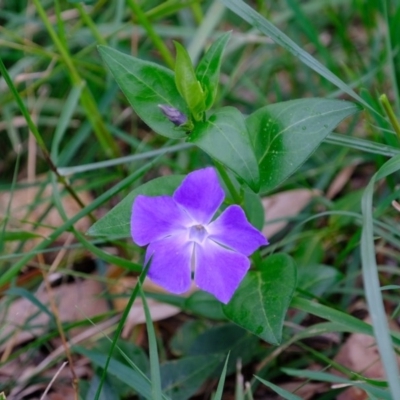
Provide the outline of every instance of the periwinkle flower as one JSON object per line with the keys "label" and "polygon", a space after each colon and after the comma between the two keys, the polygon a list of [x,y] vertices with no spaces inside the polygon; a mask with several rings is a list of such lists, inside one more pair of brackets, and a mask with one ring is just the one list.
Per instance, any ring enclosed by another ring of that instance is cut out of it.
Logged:
{"label": "periwinkle flower", "polygon": [[180,294],[188,290],[191,284],[191,272],[194,271],[194,280],[198,287],[213,294],[217,299],[226,304],[230,299],[244,277],[250,266],[249,256],[259,247],[268,243],[262,234],[247,221],[244,211],[237,205],[228,206],[214,221],[212,218],[224,200],[224,193],[214,168],[208,167],[188,174],[172,196],[164,196],[150,197],[139,194],[133,203],[131,221],[131,232],[134,242],[141,246],[148,245],[145,260],[146,264],[151,258],[148,274],[150,279],[172,293]]}
{"label": "periwinkle flower", "polygon": [[166,105],[158,105],[158,106],[166,117],[173,123],[177,126],[181,126],[187,122],[187,116],[182,113],[177,109],[173,107]]}

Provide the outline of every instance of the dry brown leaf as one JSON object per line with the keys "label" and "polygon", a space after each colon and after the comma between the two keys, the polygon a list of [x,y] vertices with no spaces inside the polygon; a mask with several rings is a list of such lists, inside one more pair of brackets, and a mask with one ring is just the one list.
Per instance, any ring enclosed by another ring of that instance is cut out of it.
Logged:
{"label": "dry brown leaf", "polygon": [[50,393],[42,400],[74,400],[76,399],[75,395],[75,391],[70,387],[66,386],[59,386],[55,388],[57,390]]}
{"label": "dry brown leaf", "polygon": [[[360,373],[367,378],[378,379],[385,379],[385,375],[383,366],[380,360],[379,352],[375,343],[375,339],[371,336],[358,333],[353,333],[347,340],[341,348],[334,360],[338,363],[356,372]],[[337,397],[338,400],[364,400],[368,399],[368,395],[361,389],[354,387],[350,387]],[[399,330],[398,326],[389,320],[389,325],[392,330]],[[370,323],[370,319],[367,318],[363,321]],[[400,357],[396,358],[400,367]]]}
{"label": "dry brown leaf", "polygon": [[[265,211],[265,224],[263,229],[263,233],[268,239],[281,230],[289,223],[285,219],[296,216],[311,200],[314,197],[318,196],[322,193],[318,190],[299,189],[282,192],[262,199],[262,203]],[[277,219],[282,219],[282,221],[270,223],[269,222]]]}
{"label": "dry brown leaf", "polygon": [[392,206],[398,211],[400,212],[400,205],[397,201],[393,200],[392,202]]}
{"label": "dry brown leaf", "polygon": [[[8,215],[7,228],[8,231],[19,230],[31,231],[42,237],[48,237],[55,229],[63,224],[63,220],[55,207],[52,207],[45,217],[40,221],[41,216],[45,213],[52,201],[52,184],[47,184],[43,191],[40,185],[17,189],[12,192],[0,192],[0,220],[4,218]],[[62,202],[65,213],[70,218],[77,214],[81,209],[71,195],[65,194],[62,198]],[[86,217],[81,219],[74,225],[77,230],[82,231],[88,230],[91,224],[90,219]],[[79,191],[78,196],[84,204],[89,204],[93,200],[91,194],[87,191]],[[22,251],[28,251],[34,247],[37,242],[43,240],[39,238],[35,239],[27,240]],[[59,241],[66,241],[67,231],[59,237]],[[13,246],[7,246],[6,251],[11,253],[15,247]],[[40,182],[45,180],[46,176],[39,176],[36,181]],[[30,213],[28,209],[32,206],[33,202],[36,204]],[[62,191],[62,186],[59,184],[59,190]]]}
{"label": "dry brown leaf", "polygon": [[341,170],[332,182],[327,191],[326,198],[330,199],[334,198],[336,195],[340,193],[343,188],[348,182],[354,171],[357,166],[357,164],[353,164],[346,167]]}
{"label": "dry brown leaf", "polygon": [[[0,304],[0,320],[4,326],[0,331],[0,342],[9,337],[8,342],[0,344],[0,352],[10,345],[15,346],[29,340],[39,336],[46,332],[50,320],[50,316],[44,312],[40,311],[34,304],[25,298],[19,298],[13,301],[8,308],[7,304],[10,300],[8,296],[5,296]],[[56,303],[60,319],[63,322],[81,320],[86,316],[91,317],[108,311],[107,301],[100,296],[103,290],[102,284],[93,280],[85,280],[59,286],[52,289],[52,294]],[[49,300],[49,296],[43,284],[35,295],[38,301],[45,305],[51,311]],[[78,330],[74,330],[69,333],[72,335],[78,332]]]}

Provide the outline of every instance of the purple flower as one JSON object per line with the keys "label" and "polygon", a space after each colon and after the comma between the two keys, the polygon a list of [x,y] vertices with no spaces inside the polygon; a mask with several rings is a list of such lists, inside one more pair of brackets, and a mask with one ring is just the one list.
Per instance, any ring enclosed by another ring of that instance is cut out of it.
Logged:
{"label": "purple flower", "polygon": [[158,105],[158,106],[166,117],[173,123],[177,126],[181,126],[187,122],[187,118],[186,115],[182,114],[179,110],[173,107],[166,105]]}
{"label": "purple flower", "polygon": [[145,262],[151,261],[148,275],[151,280],[171,292],[179,294],[188,290],[191,284],[191,271],[194,270],[194,280],[198,287],[213,294],[216,298],[225,304],[229,301],[250,267],[248,256],[261,246],[268,244],[264,236],[247,221],[244,211],[237,205],[228,206],[219,217],[212,221],[214,215],[224,200],[224,193],[214,169],[209,167],[188,174],[172,196],[149,197],[142,195],[137,196],[133,204],[131,222],[131,232],[134,242],[141,246],[149,245],[146,253]]}

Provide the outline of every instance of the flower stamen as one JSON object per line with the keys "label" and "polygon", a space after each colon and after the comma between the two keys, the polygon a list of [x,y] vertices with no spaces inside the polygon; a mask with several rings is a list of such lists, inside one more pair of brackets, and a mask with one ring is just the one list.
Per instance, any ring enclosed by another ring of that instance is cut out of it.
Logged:
{"label": "flower stamen", "polygon": [[208,233],[204,226],[200,224],[196,224],[189,228],[189,240],[194,241],[200,244],[203,243],[203,242],[208,235]]}

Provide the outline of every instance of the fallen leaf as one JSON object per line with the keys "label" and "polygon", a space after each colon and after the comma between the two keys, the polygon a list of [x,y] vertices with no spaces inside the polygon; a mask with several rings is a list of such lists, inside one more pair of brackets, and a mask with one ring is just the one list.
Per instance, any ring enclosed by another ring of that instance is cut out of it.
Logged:
{"label": "fallen leaf", "polygon": [[[10,296],[6,295],[1,301],[0,306],[0,321],[2,321],[4,328],[0,330],[0,353],[9,345],[15,346],[39,336],[48,331],[48,326],[50,322],[50,316],[39,308],[26,298],[22,297],[12,300],[10,306]],[[76,281],[70,284],[64,284],[51,289],[57,306],[59,317],[62,322],[70,322],[84,319],[86,315],[89,318],[108,311],[108,305],[106,300],[100,296],[104,289],[101,283],[93,280],[86,280],[82,281]],[[52,313],[48,294],[43,283],[35,294],[36,299],[46,306],[50,313]],[[76,334],[80,330],[76,329],[70,332],[70,336]]]}
{"label": "fallen leaf", "polygon": [[[263,233],[268,239],[284,228],[288,223],[287,219],[295,216],[311,201],[313,197],[319,196],[322,193],[318,190],[300,189],[292,190],[279,193],[262,199],[262,203],[265,211],[265,222],[263,230]],[[271,222],[278,219],[282,221],[275,222]]]}
{"label": "fallen leaf", "polygon": [[[24,241],[24,248],[19,252],[26,252],[33,248],[43,238],[47,237],[57,228],[61,226],[64,222],[57,209],[52,204],[53,188],[50,183],[45,183],[47,176],[42,175],[37,178],[37,185],[22,188],[18,188],[12,191],[0,192],[0,220],[7,217],[7,231],[11,232],[16,231],[25,231],[35,233],[38,237]],[[70,218],[77,214],[82,209],[69,193],[62,195],[62,203],[65,214]],[[89,229],[91,222],[88,217],[84,217],[74,225],[77,230],[84,232]],[[91,194],[87,191],[79,191],[78,196],[84,204],[89,204],[93,200]],[[10,254],[18,248],[18,242],[6,242],[6,252]],[[65,232],[57,239],[63,243],[69,233]],[[83,182],[75,182],[75,187],[82,186]],[[59,190],[62,192],[62,185],[58,185]],[[21,184],[26,183],[22,180]]]}
{"label": "fallen leaf", "polygon": [[333,199],[337,194],[339,194],[344,187],[348,182],[358,164],[354,164],[345,167],[339,172],[332,182],[327,191],[326,197],[329,199]]}
{"label": "fallen leaf", "polygon": [[[353,371],[358,372],[367,378],[376,379],[385,379],[385,374],[384,370],[375,341],[374,337],[358,333],[355,333],[350,335],[334,359],[338,363]],[[341,393],[337,398],[339,400],[364,400],[368,399],[368,395],[362,390],[353,386]],[[389,320],[390,329],[397,331],[399,330],[398,326],[393,322]],[[368,317],[363,321],[371,323],[370,318]],[[400,357],[397,357],[398,366],[400,366]]]}

